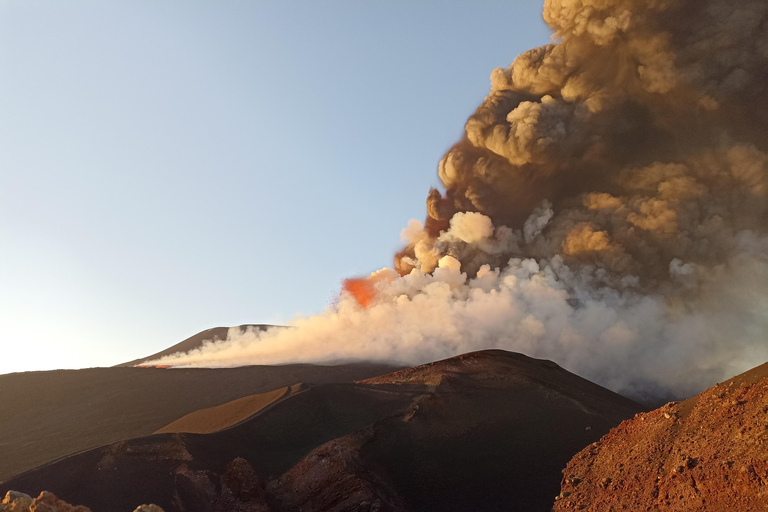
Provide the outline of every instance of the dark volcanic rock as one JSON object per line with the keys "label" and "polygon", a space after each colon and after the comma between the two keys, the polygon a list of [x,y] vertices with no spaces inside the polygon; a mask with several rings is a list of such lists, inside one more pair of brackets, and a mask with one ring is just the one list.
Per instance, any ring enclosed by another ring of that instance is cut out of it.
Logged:
{"label": "dark volcanic rock", "polygon": [[46,487],[71,502],[84,503],[96,512],[120,509],[131,509],[132,504],[144,502],[156,503],[167,512],[212,512],[221,484],[221,477],[226,475],[228,464],[238,457],[247,460],[263,480],[280,476],[314,448],[331,440],[361,429],[406,407],[411,397],[410,392],[373,392],[364,386],[353,384],[328,384],[311,387],[265,410],[246,422],[212,434],[158,434],[124,441],[71,456],[20,475],[0,485],[1,490],[13,489],[28,493]]}
{"label": "dark volcanic rock", "polygon": [[215,369],[100,368],[17,373],[0,376],[0,411],[14,411],[0,415],[0,482],[38,466],[69,455],[126,439],[148,435],[189,413],[222,404],[249,395],[266,392],[301,382],[319,383],[348,382],[393,371],[395,367],[379,364],[354,364],[334,366],[297,364],[278,366],[255,366]]}
{"label": "dark volcanic rock", "polygon": [[572,374],[553,363],[503,351],[494,350],[473,353],[352,384],[312,385],[262,410],[244,422],[211,434],[160,434],[134,439],[82,453],[26,473],[0,485],[0,490],[48,488],[69,501],[86,504],[95,511],[129,509],[133,503],[154,502],[169,512],[270,511],[274,512],[323,511],[474,511],[519,510],[548,512],[559,489],[561,470],[573,455],[640,410],[639,405]]}
{"label": "dark volcanic rock", "polygon": [[266,494],[263,484],[250,464],[245,459],[237,458],[228,464],[225,473],[221,479],[221,491],[219,496],[216,500],[215,507],[216,512],[269,512],[270,510],[266,502]]}
{"label": "dark volcanic rock", "polygon": [[572,511],[643,510],[691,512],[704,511],[750,512],[768,510],[768,363],[716,386],[695,397],[680,403],[673,402],[659,409],[624,422],[598,442],[586,448],[573,458],[563,473],[562,493],[553,510],[559,512]]}
{"label": "dark volcanic rock", "polygon": [[375,469],[363,459],[361,452],[362,445],[370,440],[370,428],[359,433],[331,441],[314,450],[289,471],[270,485],[270,492],[279,503],[284,510],[300,510],[304,512],[401,512],[407,510],[402,501],[385,475]]}
{"label": "dark volcanic rock", "polygon": [[502,351],[487,351],[468,354],[360,382],[373,390],[393,392],[412,390],[409,406],[365,429],[329,442],[311,452],[282,477],[270,483],[269,490],[285,510],[350,512],[359,510],[470,511],[515,509],[549,511],[560,480],[560,471],[572,454],[639,409],[638,405],[560,369],[556,364]]}

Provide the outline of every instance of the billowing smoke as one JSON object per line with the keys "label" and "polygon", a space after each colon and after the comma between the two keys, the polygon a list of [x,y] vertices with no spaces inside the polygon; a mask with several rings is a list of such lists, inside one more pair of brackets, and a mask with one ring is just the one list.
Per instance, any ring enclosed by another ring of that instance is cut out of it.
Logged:
{"label": "billowing smoke", "polygon": [[[431,190],[427,198],[427,222],[412,221],[402,234],[407,247],[395,257],[395,270],[382,270],[343,293],[337,305],[319,316],[297,320],[293,329],[236,335],[196,352],[159,361],[164,364],[212,366],[375,359],[419,363],[475,349],[497,347],[552,359],[572,371],[626,394],[686,395],[768,359],[768,61],[768,2],[756,0],[546,0],[543,18],[555,32],[555,43],[523,53],[507,68],[492,71],[490,93],[467,123],[465,136],[441,160],[438,172],[445,191]],[[364,291],[366,301],[355,300],[355,289]]]}

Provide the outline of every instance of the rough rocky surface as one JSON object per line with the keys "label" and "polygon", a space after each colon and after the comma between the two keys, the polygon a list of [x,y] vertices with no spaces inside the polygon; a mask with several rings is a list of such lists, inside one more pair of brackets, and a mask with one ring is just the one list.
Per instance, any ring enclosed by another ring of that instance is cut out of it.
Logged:
{"label": "rough rocky surface", "polygon": [[280,504],[282,509],[309,512],[353,511],[366,512],[403,512],[408,510],[384,472],[374,467],[363,458],[361,451],[362,445],[370,440],[372,432],[364,431],[360,433],[331,441],[314,450],[280,478],[270,483],[270,492]]}
{"label": "rough rocky surface", "polygon": [[263,484],[250,464],[245,459],[237,458],[228,464],[225,472],[221,479],[221,490],[215,501],[215,512],[271,512],[266,502],[267,496]]}
{"label": "rough rocky surface", "polygon": [[75,506],[61,500],[52,493],[45,491],[41,492],[37,498],[33,498],[26,494],[9,490],[0,504],[0,512],[92,512],[89,508],[82,506]]}
{"label": "rough rocky surface", "polygon": [[28,512],[33,500],[29,495],[14,491],[8,491],[0,504],[0,511],[5,512]]}
{"label": "rough rocky surface", "polygon": [[768,510],[768,363],[711,388],[684,402],[672,402],[661,408],[624,422],[599,441],[584,449],[570,461],[563,473],[562,492],[554,507],[555,512],[580,510],[595,511],[612,511],[747,512]]}
{"label": "rough rocky surface", "polygon": [[[0,504],[0,512],[91,512],[90,509],[84,506],[74,506],[60,499],[53,494],[47,491],[42,491],[36,499],[26,494],[14,491],[8,491]],[[137,507],[133,512],[164,512],[162,508],[153,504],[144,504]],[[230,509],[239,512],[241,509]]]}

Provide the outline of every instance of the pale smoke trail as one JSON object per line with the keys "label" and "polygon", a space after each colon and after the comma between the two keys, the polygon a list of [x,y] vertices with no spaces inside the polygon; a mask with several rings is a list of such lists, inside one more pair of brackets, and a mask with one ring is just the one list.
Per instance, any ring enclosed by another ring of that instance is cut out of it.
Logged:
{"label": "pale smoke trail", "polygon": [[[446,255],[430,275],[416,270],[402,277],[387,269],[372,275],[378,293],[375,303],[364,309],[349,294],[343,294],[337,306],[317,316],[296,320],[292,329],[276,328],[266,332],[232,330],[226,341],[206,344],[202,349],[161,359],[154,363],[181,366],[232,366],[294,362],[335,362],[355,360],[386,360],[414,365],[474,350],[496,347],[551,359],[574,372],[634,397],[687,396],[716,380],[722,380],[768,358],[765,334],[768,330],[768,263],[765,258],[768,239],[756,239],[744,232],[739,256],[715,272],[695,275],[699,270],[676,262],[669,271],[682,280],[698,279],[699,296],[693,311],[692,303],[676,304],[661,296],[631,291],[631,282],[622,293],[610,287],[594,287],[595,275],[574,273],[558,256],[550,260],[511,260],[503,271],[483,267],[473,279],[460,272],[458,260]],[[479,237],[474,244],[488,243]]]}
{"label": "pale smoke trail", "polygon": [[446,192],[430,191],[425,224],[413,221],[404,232],[405,249],[396,257],[395,270],[374,274],[376,296],[369,308],[361,308],[352,298],[343,295],[337,307],[315,317],[297,320],[293,329],[238,336],[188,355],[163,359],[168,364],[223,365],[362,359],[384,359],[414,364],[475,349],[497,347],[555,360],[574,372],[623,392],[687,395],[768,359],[768,101],[768,2],[708,0],[547,0],[543,17],[556,33],[559,42],[521,54],[510,67],[492,72],[490,93],[466,125],[466,136],[443,157],[438,172]]}

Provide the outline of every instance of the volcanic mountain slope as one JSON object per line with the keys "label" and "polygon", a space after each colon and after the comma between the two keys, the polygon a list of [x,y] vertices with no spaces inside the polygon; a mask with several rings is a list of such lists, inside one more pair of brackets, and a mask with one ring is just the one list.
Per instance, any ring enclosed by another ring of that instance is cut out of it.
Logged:
{"label": "volcanic mountain slope", "polygon": [[213,433],[237,425],[266,408],[307,388],[303,383],[298,383],[292,386],[280,388],[269,392],[251,395],[217,406],[198,410],[186,415],[156,431],[155,433]]}
{"label": "volcanic mountain slope", "polygon": [[565,371],[553,363],[503,351],[477,352],[351,384],[310,385],[264,408],[248,420],[211,434],[158,434],[101,447],[33,470],[0,485],[0,492],[10,489],[30,493],[44,488],[69,501],[84,504],[96,512],[125,509],[138,502],[154,502],[169,512],[255,510],[278,512],[302,511],[497,510],[501,508],[548,512],[558,489],[561,470],[572,455],[641,409],[639,405]]}
{"label": "volcanic mountain slope", "polygon": [[265,330],[269,328],[278,326],[263,324],[245,324],[235,327],[216,327],[204,330],[168,348],[154,354],[117,365],[119,367],[131,367],[149,361],[180,352],[185,353],[198,348],[202,347],[205,342],[214,341],[226,340],[230,329],[239,329],[240,333],[244,333],[247,329],[260,330]]}
{"label": "volcanic mountain slope", "polygon": [[191,412],[257,393],[262,393],[300,382],[323,383],[352,381],[392,371],[395,367],[379,364],[352,364],[336,366],[297,365],[257,366],[214,369],[167,369],[118,367],[19,373],[0,375],[0,481],[40,465],[68,455],[125,439],[148,435]]}
{"label": "volcanic mountain slope", "polygon": [[562,493],[554,508],[556,512],[572,511],[645,510],[690,512],[707,511],[747,512],[768,510],[768,362],[683,402],[672,402],[661,408],[624,422],[598,442],[586,448],[573,458],[563,473]]}

